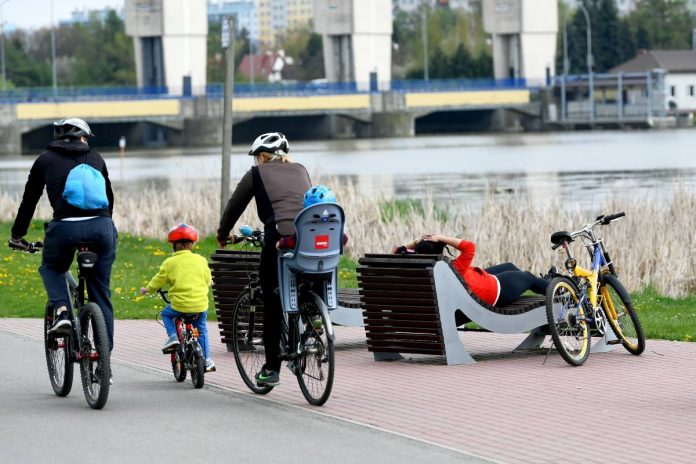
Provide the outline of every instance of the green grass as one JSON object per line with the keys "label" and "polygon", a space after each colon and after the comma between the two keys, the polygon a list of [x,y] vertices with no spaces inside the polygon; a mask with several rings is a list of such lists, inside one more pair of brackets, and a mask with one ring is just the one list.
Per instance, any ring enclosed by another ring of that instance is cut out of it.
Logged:
{"label": "green grass", "polygon": [[680,299],[675,299],[659,295],[651,287],[644,291],[632,295],[633,303],[647,338],[683,341],[696,341],[696,295]]}
{"label": "green grass", "polygon": [[[112,273],[112,297],[117,319],[152,319],[164,304],[159,297],[150,295],[144,297],[136,296],[136,291],[156,273],[162,261],[171,254],[171,246],[163,240],[134,237],[129,234],[120,234],[116,260]],[[42,317],[46,298],[42,283],[37,271],[41,256],[14,252],[3,244],[0,248],[0,317]],[[661,339],[687,341],[696,341],[696,294],[679,300],[658,295],[651,287],[631,296],[647,337]],[[356,263],[342,256],[339,271],[339,287],[357,288]],[[215,251],[216,244],[213,237],[207,237],[196,245],[195,252],[208,257]],[[34,241],[41,238],[41,221],[32,223],[27,239]],[[10,237],[10,224],[0,222],[0,237]],[[215,319],[214,305],[211,292],[209,318]]]}
{"label": "green grass", "polygon": [[[117,257],[112,270],[111,286],[115,317],[122,319],[153,319],[164,304],[158,295],[137,296],[136,292],[156,274],[162,261],[172,254],[171,246],[167,241],[137,237],[123,233],[118,236]],[[46,296],[38,270],[41,260],[40,254],[31,255],[10,250],[3,242],[0,248],[0,317],[43,317]],[[339,287],[357,287],[357,280],[355,270],[356,264],[342,256],[339,272]],[[217,246],[213,236],[200,240],[194,251],[209,259]],[[42,239],[42,221],[33,221],[26,238],[31,241]],[[10,237],[11,224],[0,222],[0,237]],[[209,319],[216,320],[212,292],[209,296]],[[76,273],[74,265],[72,273]]]}

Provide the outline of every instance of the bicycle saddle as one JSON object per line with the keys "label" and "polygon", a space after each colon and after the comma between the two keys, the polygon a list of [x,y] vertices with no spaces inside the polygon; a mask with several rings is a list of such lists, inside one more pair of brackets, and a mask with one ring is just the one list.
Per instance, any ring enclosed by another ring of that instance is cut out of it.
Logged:
{"label": "bicycle saddle", "polygon": [[551,242],[556,245],[558,245],[565,242],[565,243],[569,243],[573,241],[574,241],[571,235],[568,231],[560,231],[553,233],[551,236]]}

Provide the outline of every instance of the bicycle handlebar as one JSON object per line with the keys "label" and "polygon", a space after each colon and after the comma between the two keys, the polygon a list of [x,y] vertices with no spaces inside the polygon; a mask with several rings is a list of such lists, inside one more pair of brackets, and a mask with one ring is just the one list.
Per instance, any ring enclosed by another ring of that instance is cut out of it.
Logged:
{"label": "bicycle handlebar", "polygon": [[170,302],[167,297],[166,294],[167,296],[168,291],[160,289],[157,290],[159,291],[157,291],[165,302],[165,303],[169,304]]}
{"label": "bicycle handlebar", "polygon": [[19,241],[13,241],[12,239],[8,241],[8,245],[12,250],[19,251],[32,254],[36,253],[43,248],[43,244],[41,241],[33,242],[28,242],[21,238]]}
{"label": "bicycle handlebar", "polygon": [[606,215],[601,215],[596,218],[595,222],[588,224],[581,229],[571,233],[572,238],[582,234],[591,232],[593,228],[597,225],[607,225],[613,221],[625,216],[625,212],[621,212],[616,214]]}

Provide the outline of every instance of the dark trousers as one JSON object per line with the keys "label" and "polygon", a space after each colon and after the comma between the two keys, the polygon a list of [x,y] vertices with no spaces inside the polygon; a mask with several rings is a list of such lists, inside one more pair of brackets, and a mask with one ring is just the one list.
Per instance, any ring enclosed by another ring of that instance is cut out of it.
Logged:
{"label": "dark trousers", "polygon": [[500,294],[495,306],[504,306],[511,303],[522,295],[525,291],[530,290],[538,294],[545,295],[549,281],[535,275],[530,272],[521,270],[512,263],[505,263],[485,268],[486,272],[496,276],[500,284]]}
{"label": "dark trousers", "polygon": [[279,283],[278,276],[278,253],[275,247],[275,241],[269,242],[268,240],[263,247],[261,253],[259,274],[263,296],[264,304],[263,334],[266,362],[264,367],[268,370],[279,371],[281,364],[279,357],[280,353],[280,346],[282,327],[282,307],[278,290]]}
{"label": "dark trousers", "polygon": [[70,297],[66,283],[65,274],[69,269],[74,257],[76,245],[80,242],[90,242],[94,244],[91,248],[98,256],[98,260],[87,281],[87,290],[89,301],[96,303],[103,312],[109,337],[109,347],[113,350],[113,307],[111,302],[110,281],[112,266],[116,256],[117,232],[111,217],[98,217],[80,221],[54,221],[50,222],[45,232],[44,247],[42,254],[42,263],[39,269],[48,296],[49,304],[56,308],[62,306],[71,307]]}

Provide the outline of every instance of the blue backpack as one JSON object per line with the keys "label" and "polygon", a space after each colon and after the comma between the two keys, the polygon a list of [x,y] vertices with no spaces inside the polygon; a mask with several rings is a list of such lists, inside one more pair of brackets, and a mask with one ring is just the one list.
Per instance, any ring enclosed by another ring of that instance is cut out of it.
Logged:
{"label": "blue backpack", "polygon": [[62,196],[70,205],[84,210],[103,209],[108,208],[109,203],[107,198],[105,180],[102,174],[90,165],[83,163],[73,168],[69,173]]}

